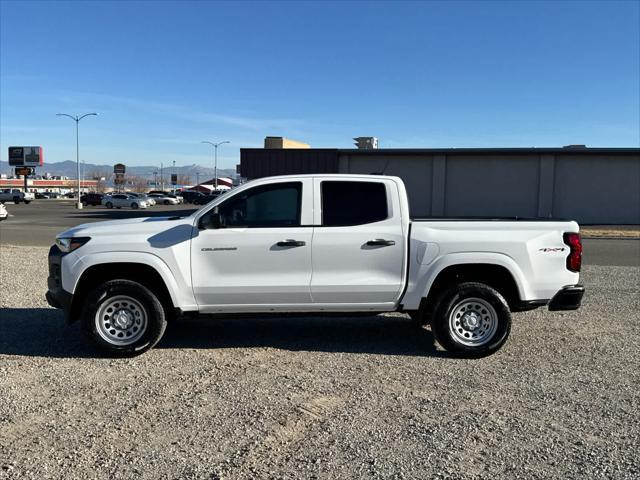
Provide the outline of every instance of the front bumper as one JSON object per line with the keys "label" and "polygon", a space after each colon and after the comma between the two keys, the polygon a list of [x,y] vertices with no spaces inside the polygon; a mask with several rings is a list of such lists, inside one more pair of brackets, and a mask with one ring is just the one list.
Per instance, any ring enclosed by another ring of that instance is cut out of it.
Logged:
{"label": "front bumper", "polygon": [[548,305],[548,309],[551,311],[568,310],[575,310],[579,308],[586,288],[582,285],[570,285],[562,288],[551,300]]}
{"label": "front bumper", "polygon": [[73,295],[62,288],[61,268],[61,264],[64,253],[54,244],[50,249],[48,258],[49,270],[49,275],[47,280],[48,290],[45,296],[48,304],[54,308],[62,309],[64,312],[65,321],[69,320],[73,299]]}

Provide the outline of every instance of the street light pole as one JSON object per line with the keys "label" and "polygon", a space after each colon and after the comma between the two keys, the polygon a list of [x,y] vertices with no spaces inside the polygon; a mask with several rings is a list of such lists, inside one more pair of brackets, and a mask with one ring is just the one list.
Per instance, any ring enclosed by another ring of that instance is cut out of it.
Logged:
{"label": "street light pole", "polygon": [[223,144],[228,143],[230,143],[230,141],[224,141],[216,143],[208,141],[203,141],[200,143],[205,143],[213,146],[214,148],[214,185],[215,185],[214,189],[217,191],[218,187],[217,166],[217,155],[218,147]]}
{"label": "street light pole", "polygon": [[70,118],[76,122],[76,143],[77,177],[77,198],[76,209],[82,209],[81,196],[81,183],[80,170],[79,147],[79,121],[88,116],[97,116],[97,113],[88,113],[81,116],[74,116],[67,114],[62,113],[58,113],[57,116],[65,116]]}

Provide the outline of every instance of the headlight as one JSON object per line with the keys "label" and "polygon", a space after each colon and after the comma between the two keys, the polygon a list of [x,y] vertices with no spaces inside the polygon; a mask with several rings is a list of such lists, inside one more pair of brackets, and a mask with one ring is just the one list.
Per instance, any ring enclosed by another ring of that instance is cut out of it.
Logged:
{"label": "headlight", "polygon": [[89,241],[91,237],[75,237],[73,238],[56,238],[56,244],[61,251],[65,253],[68,253],[80,247]]}

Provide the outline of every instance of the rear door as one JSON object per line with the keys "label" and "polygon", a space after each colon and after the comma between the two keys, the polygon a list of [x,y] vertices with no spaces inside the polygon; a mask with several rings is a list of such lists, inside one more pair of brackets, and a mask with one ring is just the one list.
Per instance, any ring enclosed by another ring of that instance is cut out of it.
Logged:
{"label": "rear door", "polygon": [[297,181],[273,182],[246,189],[237,193],[229,193],[227,199],[204,215],[220,215],[220,227],[199,229],[196,236],[192,238],[192,277],[194,294],[202,312],[290,310],[310,305],[311,247],[313,233],[312,218],[312,178]]}
{"label": "rear door", "polygon": [[384,179],[358,180],[337,178],[333,179],[314,178],[315,224],[312,257],[311,295],[314,303],[325,304],[336,309],[360,308],[366,304],[371,308],[392,308],[398,300],[404,283],[404,265],[406,252],[397,186],[392,181]]}

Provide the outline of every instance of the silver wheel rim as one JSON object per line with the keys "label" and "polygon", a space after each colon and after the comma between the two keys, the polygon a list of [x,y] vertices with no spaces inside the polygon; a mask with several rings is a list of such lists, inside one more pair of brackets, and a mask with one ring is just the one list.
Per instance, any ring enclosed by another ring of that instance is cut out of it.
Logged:
{"label": "silver wheel rim", "polygon": [[147,329],[148,323],[146,311],[140,302],[128,296],[120,295],[107,299],[100,307],[95,316],[95,321],[96,329],[101,338],[112,345],[123,346],[131,345],[140,339]]}
{"label": "silver wheel rim", "polygon": [[498,316],[494,307],[485,300],[478,298],[466,298],[455,305],[451,311],[449,318],[449,329],[452,336],[457,342],[467,346],[476,347],[485,345],[494,337],[498,324]]}

